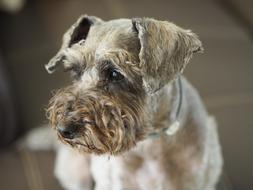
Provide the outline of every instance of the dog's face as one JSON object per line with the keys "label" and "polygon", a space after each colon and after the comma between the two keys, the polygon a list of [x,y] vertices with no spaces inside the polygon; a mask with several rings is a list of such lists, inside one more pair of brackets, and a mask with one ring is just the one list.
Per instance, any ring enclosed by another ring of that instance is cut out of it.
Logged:
{"label": "dog's face", "polygon": [[201,44],[196,35],[173,24],[168,22],[164,22],[146,18],[142,19],[122,19],[105,22],[95,17],[83,16],[64,34],[62,47],[55,57],[46,66],[49,72],[53,72],[59,65],[63,65],[64,69],[70,72],[74,81],[72,85],[62,89],[57,92],[50,101],[48,111],[48,115],[51,125],[55,128],[60,139],[73,147],[85,152],[100,154],[108,153],[113,154],[118,154],[130,149],[139,141],[146,137],[148,130],[152,129],[152,122],[149,116],[150,112],[148,102],[149,97],[165,85],[175,78],[177,74],[183,70],[193,53],[202,50]]}

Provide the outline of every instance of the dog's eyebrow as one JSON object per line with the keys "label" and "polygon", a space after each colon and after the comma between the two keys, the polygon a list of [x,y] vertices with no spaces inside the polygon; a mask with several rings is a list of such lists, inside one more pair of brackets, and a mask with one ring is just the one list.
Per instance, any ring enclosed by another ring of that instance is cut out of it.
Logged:
{"label": "dog's eyebrow", "polygon": [[104,70],[114,67],[114,65],[112,61],[110,60],[101,60],[97,63],[99,63],[98,66],[100,70]]}

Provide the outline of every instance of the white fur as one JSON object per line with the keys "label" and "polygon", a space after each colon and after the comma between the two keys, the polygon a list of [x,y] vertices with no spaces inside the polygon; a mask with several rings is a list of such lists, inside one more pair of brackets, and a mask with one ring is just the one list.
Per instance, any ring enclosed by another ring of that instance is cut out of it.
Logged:
{"label": "white fur", "polygon": [[88,157],[85,156],[73,151],[73,150],[67,147],[63,146],[62,146],[58,149],[55,168],[55,175],[58,179],[63,187],[68,190],[89,190],[91,187],[91,182],[92,182],[88,164],[89,162]]}
{"label": "white fur", "polygon": [[55,149],[55,151],[60,144],[60,143],[57,139],[56,135],[53,130],[52,128],[47,125],[43,125],[43,126],[36,128],[28,132],[25,137],[18,142],[20,147],[26,147],[30,149],[31,150],[50,150]]}

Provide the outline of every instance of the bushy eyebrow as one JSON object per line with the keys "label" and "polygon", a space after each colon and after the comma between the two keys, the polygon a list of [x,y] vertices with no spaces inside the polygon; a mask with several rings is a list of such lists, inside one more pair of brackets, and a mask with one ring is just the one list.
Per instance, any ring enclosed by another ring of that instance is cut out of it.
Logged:
{"label": "bushy eyebrow", "polygon": [[115,68],[115,66],[112,61],[113,60],[100,60],[98,64],[98,67],[100,71],[104,71],[110,69],[111,68]]}
{"label": "bushy eyebrow", "polygon": [[120,70],[121,64],[122,66],[126,63],[130,61],[130,58],[127,51],[122,49],[111,49],[111,50],[104,52],[103,56],[99,56],[96,62],[98,62],[97,63],[101,69],[105,69],[109,67],[112,67]]}
{"label": "bushy eyebrow", "polygon": [[123,75],[128,78],[129,81],[133,82],[135,81],[133,81],[136,76],[140,75],[140,71],[138,68],[137,61],[130,53],[125,50],[121,49],[112,49],[110,50],[109,50],[101,56],[99,56],[96,62],[97,67],[100,72],[104,72],[106,70],[110,69],[115,69]]}

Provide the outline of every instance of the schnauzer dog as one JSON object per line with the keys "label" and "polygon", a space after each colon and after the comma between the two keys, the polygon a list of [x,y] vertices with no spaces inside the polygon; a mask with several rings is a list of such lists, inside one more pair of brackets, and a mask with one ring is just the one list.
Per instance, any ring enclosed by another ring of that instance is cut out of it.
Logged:
{"label": "schnauzer dog", "polygon": [[84,15],[80,17],[63,36],[63,43],[59,51],[46,66],[48,73],[52,73],[61,66],[72,74],[73,82],[70,86],[63,88],[56,92],[50,101],[47,113],[51,125],[55,130],[60,140],[68,146],[63,145],[59,148],[56,163],[55,173],[64,188],[71,190],[85,190],[93,187],[98,190],[214,190],[221,173],[222,159],[215,121],[208,114],[197,92],[181,74],[194,53],[203,51],[202,45],[196,34],[188,30],[183,29],[172,23],[148,18],[121,19],[105,21],[93,16]]}

